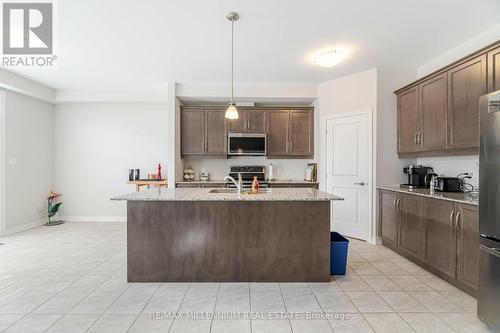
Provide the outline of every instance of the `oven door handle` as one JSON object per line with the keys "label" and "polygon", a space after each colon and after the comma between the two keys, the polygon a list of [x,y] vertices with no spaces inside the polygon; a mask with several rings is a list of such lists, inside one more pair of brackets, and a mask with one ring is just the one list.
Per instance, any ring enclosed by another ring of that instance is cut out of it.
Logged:
{"label": "oven door handle", "polygon": [[483,245],[480,245],[480,249],[496,257],[500,258],[500,248],[494,248]]}

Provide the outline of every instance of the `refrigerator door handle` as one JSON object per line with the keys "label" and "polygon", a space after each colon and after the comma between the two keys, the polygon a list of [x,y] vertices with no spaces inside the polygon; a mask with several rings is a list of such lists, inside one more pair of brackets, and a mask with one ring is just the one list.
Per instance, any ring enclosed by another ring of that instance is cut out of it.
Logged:
{"label": "refrigerator door handle", "polygon": [[490,254],[499,258],[500,258],[500,248],[492,248],[484,245],[480,245],[480,249]]}

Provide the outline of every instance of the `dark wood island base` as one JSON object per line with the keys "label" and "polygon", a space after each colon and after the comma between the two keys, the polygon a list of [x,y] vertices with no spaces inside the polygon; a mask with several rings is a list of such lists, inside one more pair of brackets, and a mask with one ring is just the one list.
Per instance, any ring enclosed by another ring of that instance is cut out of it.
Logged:
{"label": "dark wood island base", "polygon": [[128,224],[127,229],[127,266],[129,282],[330,282],[330,254],[329,249],[330,235],[330,201],[127,201]]}

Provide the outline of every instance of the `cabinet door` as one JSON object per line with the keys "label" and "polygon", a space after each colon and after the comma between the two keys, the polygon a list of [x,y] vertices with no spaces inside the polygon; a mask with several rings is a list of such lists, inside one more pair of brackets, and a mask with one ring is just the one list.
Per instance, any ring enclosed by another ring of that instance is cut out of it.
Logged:
{"label": "cabinet door", "polygon": [[479,246],[479,216],[477,207],[468,205],[457,204],[456,214],[457,244],[457,280],[477,290],[478,276]]}
{"label": "cabinet door", "polygon": [[486,93],[486,55],[482,55],[453,68],[448,71],[448,111],[447,115],[448,129],[448,147],[455,148],[476,148],[479,144],[479,97]]}
{"label": "cabinet door", "polygon": [[204,155],[205,139],[205,110],[199,109],[181,110],[181,155]]}
{"label": "cabinet door", "polygon": [[397,98],[398,100],[398,153],[407,153],[416,152],[420,149],[417,143],[417,133],[420,128],[419,124],[418,87],[413,87],[398,94]]}
{"label": "cabinet door", "polygon": [[397,247],[398,230],[398,226],[399,214],[396,207],[397,201],[399,197],[395,192],[385,191],[380,191],[379,198],[379,235],[386,245],[392,246],[393,248]]}
{"label": "cabinet door", "polygon": [[227,130],[226,125],[225,110],[206,110],[205,143],[205,155],[219,155],[223,156],[227,155]]}
{"label": "cabinet door", "polygon": [[446,147],[447,134],[445,130],[447,119],[447,101],[446,74],[442,74],[431,78],[421,83],[419,88],[420,98],[419,104],[420,120],[422,127],[420,131],[417,135],[417,143],[421,145],[420,150],[423,151],[444,150]]}
{"label": "cabinet door", "polygon": [[423,258],[424,244],[424,236],[422,224],[422,197],[411,195],[400,195],[399,203],[398,207],[400,211],[399,238],[398,247],[408,255],[418,258]]}
{"label": "cabinet door", "polygon": [[265,111],[255,110],[251,110],[253,111],[247,111],[246,114],[246,121],[247,125],[246,130],[248,132],[260,133],[264,133],[265,131]]}
{"label": "cabinet door", "polygon": [[500,89],[500,47],[499,47],[489,52],[488,53],[488,57],[487,61],[488,63],[487,67],[488,77],[488,92],[493,92]]}
{"label": "cabinet door", "polygon": [[290,113],[289,142],[289,155],[312,156],[314,153],[313,149],[314,145],[313,124],[313,112],[306,110],[291,110]]}
{"label": "cabinet door", "polygon": [[444,200],[430,199],[423,199],[423,212],[425,236],[425,260],[429,265],[452,278],[455,278],[456,258],[456,241],[454,225],[455,209],[455,204]]}
{"label": "cabinet door", "polygon": [[284,111],[267,111],[267,139],[268,149],[267,154],[270,156],[280,156],[287,155],[289,151],[288,148],[289,136],[288,138],[289,128],[289,111],[288,110]]}
{"label": "cabinet door", "polygon": [[246,121],[245,117],[246,111],[240,110],[238,110],[239,118],[237,119],[228,119],[228,130],[231,132],[245,132],[246,125]]}

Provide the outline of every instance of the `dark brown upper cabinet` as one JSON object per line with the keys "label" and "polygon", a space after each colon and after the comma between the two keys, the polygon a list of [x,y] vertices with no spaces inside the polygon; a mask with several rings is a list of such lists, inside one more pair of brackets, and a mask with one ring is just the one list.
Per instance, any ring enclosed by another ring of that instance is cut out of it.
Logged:
{"label": "dark brown upper cabinet", "polygon": [[420,127],[418,105],[419,100],[418,93],[418,87],[414,87],[398,94],[398,153],[413,153],[419,151],[419,147],[417,138]]}
{"label": "dark brown upper cabinet", "polygon": [[448,111],[447,115],[448,123],[448,147],[453,148],[477,148],[479,144],[479,96],[486,94],[487,88],[486,54],[484,54],[452,68],[448,72]]}
{"label": "dark brown upper cabinet", "polygon": [[396,91],[398,99],[398,154],[402,157],[437,156],[477,154],[479,143],[479,96],[500,89],[500,44],[496,43],[478,51]]}
{"label": "dark brown upper cabinet", "polygon": [[204,155],[205,151],[205,109],[190,109],[181,111],[181,155]]}
{"label": "dark brown upper cabinet", "polygon": [[289,125],[290,119],[288,110],[267,111],[267,156],[284,156],[288,155],[289,151]]}
{"label": "dark brown upper cabinet", "polygon": [[205,110],[205,125],[206,123],[205,130],[205,155],[227,155],[227,122],[225,116],[225,110]]}
{"label": "dark brown upper cabinet", "polygon": [[240,110],[238,119],[228,120],[229,126],[229,132],[240,132],[262,133],[266,132],[265,121],[265,110]]}
{"label": "dark brown upper cabinet", "polygon": [[417,142],[420,146],[419,151],[433,151],[446,149],[446,145],[447,135],[445,130],[447,118],[447,78],[445,74],[441,74],[431,78],[423,82],[419,85],[419,92],[420,96],[419,105],[419,114],[421,127],[417,135]]}
{"label": "dark brown upper cabinet", "polygon": [[213,109],[183,108],[181,111],[181,156],[208,156],[227,157],[227,124],[225,116],[225,110],[219,109],[215,110]]}
{"label": "dark brown upper cabinet", "polygon": [[266,122],[268,135],[267,140],[268,147],[267,154],[270,157],[312,157],[314,154],[314,115],[311,109],[305,110],[275,110],[267,112]]}
{"label": "dark brown upper cabinet", "polygon": [[487,68],[488,76],[488,92],[492,92],[500,90],[500,47],[498,47],[487,53],[488,59],[487,58],[488,66],[488,70]]}

